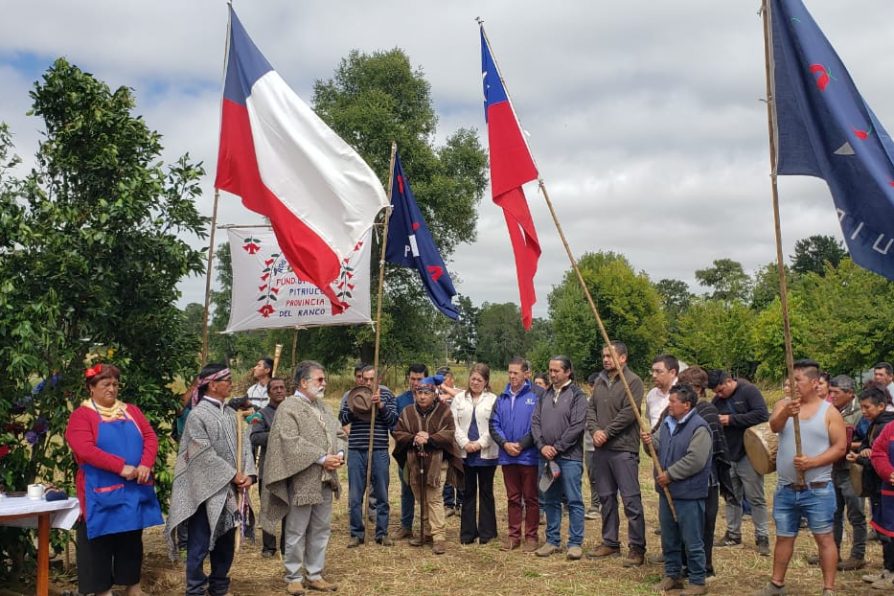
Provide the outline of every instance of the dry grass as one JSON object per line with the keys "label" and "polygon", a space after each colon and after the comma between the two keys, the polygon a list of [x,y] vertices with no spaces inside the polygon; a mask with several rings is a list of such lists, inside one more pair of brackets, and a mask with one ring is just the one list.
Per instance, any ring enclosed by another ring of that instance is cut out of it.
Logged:
{"label": "dry grass", "polygon": [[[485,592],[494,596],[540,594],[558,595],[621,594],[651,594],[662,575],[663,566],[651,564],[638,569],[623,569],[620,559],[569,561],[558,555],[544,559],[514,551],[506,553],[499,550],[499,540],[485,545],[460,546],[458,538],[459,517],[448,518],[448,552],[442,556],[434,556],[429,548],[412,548],[404,540],[389,548],[372,543],[355,549],[345,548],[349,538],[346,494],[335,504],[332,523],[333,533],[328,550],[325,577],[339,585],[338,593],[348,595],[397,594],[470,595]],[[718,548],[713,552],[718,579],[709,586],[714,594],[748,594],[764,585],[770,576],[772,559],[757,555],[750,518],[746,518],[743,528],[746,545],[738,548]],[[244,544],[231,570],[233,594],[285,594],[282,564],[278,557],[267,559],[260,556],[260,532],[256,544]],[[151,528],[144,533],[145,557],[143,587],[148,594],[182,594],[184,583],[183,566],[168,561],[161,528]],[[804,557],[816,551],[811,535],[801,532],[787,578],[789,594],[818,594],[822,585],[820,570],[806,564]],[[647,523],[648,551],[653,554],[660,551],[659,537],[651,532],[657,525],[657,497],[652,484],[649,458],[643,455],[640,472]],[[868,570],[838,574],[838,594],[862,594],[868,590],[859,575],[881,569],[881,551],[878,542],[868,545]],[[391,531],[399,528],[399,486],[395,467],[391,465]],[[495,481],[499,529],[504,533],[506,525],[505,491],[499,471]],[[585,549],[600,543],[600,522],[587,520],[585,531]],[[775,484],[775,475],[767,478],[767,495],[771,500]],[[721,535],[725,528],[722,507],[716,535]],[[622,514],[622,545],[626,537],[626,522]],[[332,408],[337,407],[337,397],[326,399]],[[844,551],[849,553],[850,541],[846,532]],[[257,495],[253,490],[253,499],[257,508]],[[584,486],[585,500],[590,491]]]}

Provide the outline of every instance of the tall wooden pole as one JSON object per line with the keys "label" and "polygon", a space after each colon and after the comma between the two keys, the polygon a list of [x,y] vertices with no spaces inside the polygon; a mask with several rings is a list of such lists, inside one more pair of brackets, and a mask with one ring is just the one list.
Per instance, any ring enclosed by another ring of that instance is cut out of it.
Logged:
{"label": "tall wooden pole", "polygon": [[[392,209],[390,204],[385,208],[384,217],[377,296],[377,306],[375,330],[374,357],[373,366],[375,370],[374,386],[372,390],[374,394],[379,391],[379,358],[381,335],[381,322],[386,254],[389,222]],[[368,505],[370,491],[373,459],[374,433],[374,428],[378,407],[374,406],[371,410],[371,414],[367,457],[366,484],[367,489],[363,500],[361,513],[365,518]],[[393,176],[396,153],[396,142],[392,142],[389,172],[388,195],[390,201],[393,183]],[[365,540],[368,536],[370,523],[365,523]]]}
{"label": "tall wooden pole", "polygon": [[[611,341],[595,303],[588,289],[573,253],[568,243],[542,178],[538,178],[538,185],[547,205],[568,257],[595,319],[604,343],[608,347],[613,363],[624,388],[628,401],[640,428],[644,432],[649,432],[651,429],[643,418],[638,404],[623,373],[623,368],[613,347]],[[508,89],[496,59],[491,50],[490,54],[510,104],[512,104]],[[649,449],[654,466],[658,474],[664,473],[653,444],[649,444]],[[668,488],[664,487],[663,491],[674,519],[677,519],[676,513],[672,497]],[[476,19],[480,26],[482,34],[489,48],[490,44],[489,39],[484,31],[481,19]]]}
{"label": "tall wooden pole", "polygon": [[[771,69],[773,65],[772,28],[772,17],[768,0],[762,0],[762,13],[765,55],[765,71],[767,95],[768,131],[771,174],[771,189],[776,251],[776,255],[782,316],[786,366],[791,392],[792,399],[799,400],[800,398],[794,385],[794,367],[793,346],[787,292],[787,284],[782,245],[780,215],[777,180],[778,150],[777,143],[778,133],[774,83]],[[802,446],[799,416],[792,417],[797,458],[802,455]],[[805,482],[804,473],[798,470],[798,481],[802,486]]]}
{"label": "tall wooden pole", "polygon": [[200,368],[206,364],[209,350],[209,315],[211,290],[213,271],[213,261],[215,246],[215,234],[216,230],[219,200],[219,190],[215,189],[213,205],[207,263],[205,293],[203,317],[202,347]]}

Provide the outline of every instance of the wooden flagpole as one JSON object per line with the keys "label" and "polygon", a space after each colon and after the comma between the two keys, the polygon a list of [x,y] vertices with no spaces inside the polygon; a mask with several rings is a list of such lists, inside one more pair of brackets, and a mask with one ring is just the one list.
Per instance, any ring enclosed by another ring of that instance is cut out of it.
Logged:
{"label": "wooden flagpole", "polygon": [[[381,335],[381,322],[385,266],[389,222],[392,209],[390,204],[385,208],[384,217],[378,285],[378,291],[373,366],[375,370],[374,387],[371,388],[373,393],[379,391],[379,358]],[[361,504],[362,508],[361,513],[365,518],[369,500],[373,460],[374,428],[378,407],[374,406],[371,410],[367,458],[366,481],[366,489],[364,498]],[[397,149],[396,142],[392,142],[389,172],[388,195],[390,201],[393,182],[393,174]],[[368,538],[371,524],[366,522],[364,539]]]}
{"label": "wooden flagpole", "polygon": [[[777,264],[783,327],[786,368],[793,400],[800,400],[794,382],[794,367],[793,346],[787,292],[787,282],[785,271],[781,235],[781,229],[777,179],[778,151],[777,141],[778,135],[774,80],[771,73],[773,61],[772,37],[771,33],[772,17],[768,0],[762,0],[762,14],[765,56],[765,71],[767,95],[768,129],[770,162],[771,168],[771,188]],[[792,418],[797,458],[802,455],[802,446],[799,417]],[[798,481],[802,486],[805,482],[804,473],[798,470]]]}
{"label": "wooden flagpole", "polygon": [[[652,430],[645,421],[624,374],[618,358],[597,307],[587,287],[574,255],[568,243],[542,178],[538,177],[538,186],[545,200],[568,257],[595,319],[604,343],[608,347],[614,365],[625,390],[626,396],[640,428],[644,433]],[[491,56],[511,107],[512,103],[509,92],[495,56],[491,50]],[[664,472],[658,458],[654,445],[650,444],[649,449],[655,469],[659,475]],[[672,497],[668,488],[664,487],[663,491],[667,499],[670,510],[676,521],[677,517]],[[481,31],[486,43],[490,49],[489,39],[483,29],[483,23],[482,19],[475,19],[481,27]],[[532,153],[531,160],[535,161]]]}
{"label": "wooden flagpole", "polygon": [[219,190],[215,189],[213,204],[206,275],[205,294],[203,317],[202,348],[200,368],[206,364],[209,350],[209,315],[211,290],[213,271],[213,261],[215,245],[215,234],[217,222],[219,199]]}

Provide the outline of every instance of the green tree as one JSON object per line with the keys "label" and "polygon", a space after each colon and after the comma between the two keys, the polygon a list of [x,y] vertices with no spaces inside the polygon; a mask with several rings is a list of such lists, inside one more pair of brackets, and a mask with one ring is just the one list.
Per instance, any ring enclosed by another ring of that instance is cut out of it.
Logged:
{"label": "green tree", "polygon": [[837,240],[832,236],[824,235],[814,235],[805,239],[797,240],[794,249],[794,253],[791,257],[792,269],[795,273],[804,274],[811,272],[821,276],[825,274],[827,262],[834,268],[847,256],[847,252],[841,242]]}
{"label": "green tree", "polygon": [[[753,286],[751,296],[751,308],[756,311],[761,311],[767,307],[772,303],[773,299],[779,296],[779,279],[777,262],[773,261],[766,264],[755,272]],[[792,273],[790,268],[787,265],[785,268],[787,287],[791,291],[797,279]]]}
{"label": "green tree", "polygon": [[[389,175],[389,158],[392,141],[396,141],[403,164],[422,212],[443,257],[448,260],[459,243],[475,241],[476,236],[477,208],[486,187],[486,157],[474,130],[460,129],[448,135],[443,146],[434,146],[437,120],[428,83],[421,69],[412,67],[409,57],[401,50],[396,48],[369,54],[353,51],[339,64],[332,79],[315,82],[313,103],[316,111],[333,129],[357,150],[385,183]],[[415,271],[388,265],[384,311],[400,324],[382,324],[388,335],[383,341],[383,359],[393,362],[417,359],[442,351],[442,343],[416,325],[447,325],[427,299]],[[332,333],[347,335],[362,354],[372,354],[372,336],[357,328],[343,328]]]}
{"label": "green tree", "polygon": [[697,364],[706,368],[719,368],[730,371],[734,374],[750,376],[753,372],[754,360],[751,330],[755,315],[747,306],[739,302],[727,303],[717,300],[700,299],[694,302],[690,307],[678,320],[678,331],[672,340],[672,348],[675,355],[690,364]]}
{"label": "green tree", "polygon": [[459,294],[457,298],[459,317],[457,321],[449,323],[451,342],[453,348],[452,357],[458,361],[468,363],[474,362],[477,358],[479,317],[480,309],[474,306],[469,297]]}
{"label": "green tree", "polygon": [[[90,358],[119,365],[123,372],[122,399],[140,407],[161,437],[159,461],[166,461],[174,445],[167,437],[179,400],[167,386],[179,375],[194,374],[199,344],[194,336],[184,333],[185,316],[176,306],[179,279],[203,271],[202,255],[180,239],[187,234],[205,238],[207,221],[194,209],[203,169],[184,156],[165,169],[161,161],[161,137],[134,114],[135,98],[130,88],[114,89],[60,58],[32,88],[33,114],[43,120],[44,136],[36,155],[36,165],[23,180],[10,179],[0,166],[0,371],[0,420],[9,421],[0,435],[0,444],[11,446],[11,452],[3,461],[1,483],[19,491],[36,478],[61,482],[71,492],[75,470],[70,451],[61,437],[70,412],[85,398],[83,370]],[[166,504],[172,470],[161,465],[155,471],[160,500]],[[12,544],[0,541],[0,561],[12,550],[21,553],[30,548],[28,541]],[[11,149],[5,127],[0,135],[0,163],[9,164]]]}
{"label": "green tree", "polygon": [[[759,379],[776,382],[780,381],[787,375],[786,368],[781,302],[778,295],[770,305],[758,314],[752,329],[752,337],[755,361],[759,362],[754,375]],[[813,357],[805,347],[806,338],[812,331],[805,315],[800,296],[794,291],[788,299],[790,321],[792,334],[793,354],[795,359]]]}
{"label": "green tree", "polygon": [[750,294],[751,282],[749,276],[745,273],[741,263],[730,259],[718,259],[713,261],[712,266],[704,269],[696,270],[695,275],[697,280],[700,284],[713,290],[708,296],[709,298],[729,302],[737,301],[746,303]]}
{"label": "green tree", "polygon": [[[667,342],[667,322],[661,306],[661,297],[644,272],[636,273],[624,257],[614,252],[586,253],[579,261],[579,266],[588,289],[597,305],[610,338],[625,342],[629,350],[629,364],[634,370],[646,371],[651,360]],[[595,370],[601,370],[601,351],[603,343],[592,313],[574,271],[568,271],[560,284],[553,289],[549,296],[549,309],[556,343],[572,360],[580,378]]]}
{"label": "green tree", "polygon": [[519,306],[513,303],[505,303],[501,304],[484,302],[479,312],[477,335],[478,339],[477,360],[485,363],[494,369],[505,369],[508,365],[510,359],[516,356],[527,354],[528,339],[521,322],[521,316]]}

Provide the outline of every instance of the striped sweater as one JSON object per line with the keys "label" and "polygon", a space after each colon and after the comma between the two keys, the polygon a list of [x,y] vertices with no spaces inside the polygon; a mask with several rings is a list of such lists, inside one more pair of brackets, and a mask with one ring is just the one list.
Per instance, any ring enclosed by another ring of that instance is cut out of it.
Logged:
{"label": "striped sweater", "polygon": [[[395,397],[388,387],[380,385],[380,394],[384,407],[376,411],[373,445],[373,449],[389,449],[389,431],[398,419],[398,414]],[[342,425],[351,425],[348,441],[348,449],[357,449],[368,450],[370,423],[356,418],[351,414],[346,400],[344,400],[339,413],[339,419]]]}

